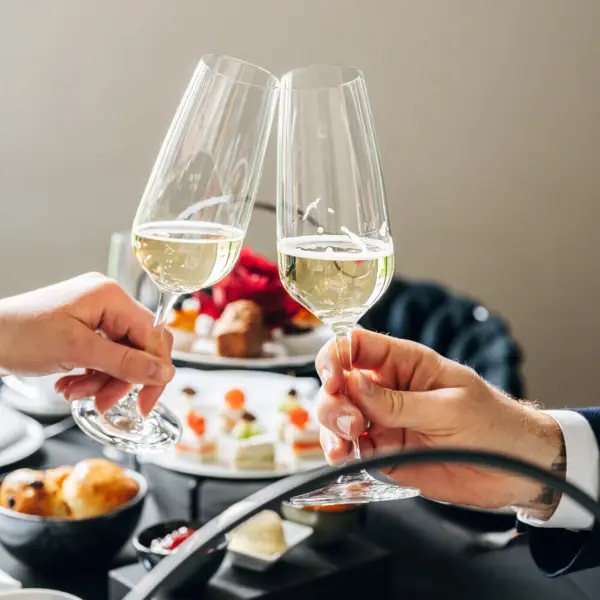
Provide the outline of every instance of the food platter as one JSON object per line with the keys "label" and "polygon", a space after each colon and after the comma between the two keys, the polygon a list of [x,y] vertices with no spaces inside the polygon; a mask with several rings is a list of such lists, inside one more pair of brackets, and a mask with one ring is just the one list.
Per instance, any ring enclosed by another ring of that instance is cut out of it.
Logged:
{"label": "food platter", "polygon": [[[280,440],[277,432],[281,415],[279,408],[291,389],[295,389],[297,399],[308,414],[312,423],[316,423],[314,405],[319,386],[317,380],[309,378],[298,378],[270,372],[230,370],[226,373],[215,371],[203,371],[195,369],[179,369],[173,381],[167,387],[160,401],[176,412],[186,428],[186,417],[191,408],[200,412],[205,416],[207,432],[217,440],[219,449],[214,460],[205,462],[194,453],[177,449],[141,457],[141,461],[173,471],[203,478],[247,480],[276,479],[298,472],[317,468],[326,464],[322,454],[314,458],[297,458],[288,443]],[[246,409],[256,416],[264,432],[262,437],[274,446],[275,459],[272,465],[259,468],[238,468],[235,463],[228,459],[228,453],[225,449],[232,442],[229,435],[219,430],[219,412],[223,406],[225,394],[232,389],[244,390]],[[181,392],[186,388],[192,388],[197,392],[191,400]]]}
{"label": "food platter", "polygon": [[257,358],[236,358],[219,356],[216,351],[215,344],[208,335],[174,333],[175,343],[171,358],[192,367],[216,369],[288,370],[299,369],[314,365],[315,358],[323,345],[331,338],[332,334],[328,327],[322,326],[309,332],[298,335],[281,335],[272,340],[263,343],[263,349],[262,356]]}

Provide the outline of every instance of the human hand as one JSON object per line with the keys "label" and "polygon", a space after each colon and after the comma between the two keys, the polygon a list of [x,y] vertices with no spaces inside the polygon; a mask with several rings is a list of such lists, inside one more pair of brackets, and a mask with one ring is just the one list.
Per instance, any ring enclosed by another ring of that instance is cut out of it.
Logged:
{"label": "human hand", "polygon": [[[323,384],[317,406],[321,430],[321,442],[330,463],[338,463],[350,457],[350,440],[359,438],[370,421],[368,435],[358,439],[364,456],[374,452],[384,453],[402,449],[453,448],[486,450],[512,456],[564,475],[566,460],[561,430],[552,417],[538,410],[531,403],[517,402],[483,380],[472,370],[443,357],[421,345],[362,330],[354,330],[352,342],[353,371],[349,374],[342,369],[334,341],[324,345],[317,358],[316,365]],[[557,506],[560,496],[516,475],[464,464],[433,464],[386,469],[383,473],[397,484],[418,487],[424,496],[443,501],[489,508],[517,506],[540,518],[548,518]]]}
{"label": "human hand", "polygon": [[168,332],[164,332],[155,348],[156,355],[144,352],[154,331],[152,314],[130,296],[114,281],[100,274],[91,273],[25,294],[0,300],[0,372],[36,376],[57,373],[67,373],[76,369],[85,369],[84,374],[63,376],[57,383],[56,390],[70,400],[94,397],[98,410],[103,412],[128,393],[134,384],[144,385],[139,397],[139,405],[143,415],[148,413],[176,371],[170,361],[172,338]]}

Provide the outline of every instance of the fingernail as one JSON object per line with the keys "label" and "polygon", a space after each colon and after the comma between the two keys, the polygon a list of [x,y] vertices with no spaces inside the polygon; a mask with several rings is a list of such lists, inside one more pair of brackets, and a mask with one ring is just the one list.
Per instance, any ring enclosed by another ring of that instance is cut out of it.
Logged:
{"label": "fingernail", "polygon": [[327,368],[323,368],[320,372],[319,375],[323,386],[325,386],[330,379],[332,375],[331,371]]}
{"label": "fingernail", "polygon": [[362,373],[358,372],[358,384],[359,390],[363,395],[368,396],[373,393],[374,385],[372,381],[368,377]]}
{"label": "fingernail", "polygon": [[338,430],[342,436],[348,438],[350,437],[352,425],[354,421],[354,417],[347,415],[342,415],[336,418],[336,425]]}
{"label": "fingernail", "polygon": [[67,400],[71,401],[75,401],[80,400],[84,398],[88,395],[84,390],[79,390],[81,391],[76,391],[68,393],[67,397],[66,395]]}
{"label": "fingernail", "polygon": [[157,382],[163,383],[167,383],[173,378],[174,374],[174,369],[173,365],[157,361],[152,361],[149,366],[148,374],[149,378]]}
{"label": "fingernail", "polygon": [[337,442],[332,433],[328,433],[323,436],[323,448],[325,455],[327,455],[337,448]]}

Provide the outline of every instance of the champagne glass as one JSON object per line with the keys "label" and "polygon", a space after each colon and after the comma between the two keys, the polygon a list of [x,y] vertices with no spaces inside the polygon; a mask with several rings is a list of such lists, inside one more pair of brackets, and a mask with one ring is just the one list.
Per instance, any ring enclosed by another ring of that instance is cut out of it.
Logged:
{"label": "champagne glass", "polygon": [[[224,56],[210,55],[202,58],[182,99],[163,144],[136,214],[131,233],[133,250],[142,267],[160,291],[152,338],[147,351],[156,353],[162,332],[173,304],[179,295],[214,285],[231,271],[238,257],[245,236],[261,175],[265,153],[277,101],[279,80],[263,69],[240,60]],[[140,387],[136,386],[133,391],[104,414],[97,412],[92,398],[73,403],[73,416],[83,431],[99,442],[136,454],[162,450],[177,443],[181,435],[181,425],[173,412],[159,402],[145,419],[140,413],[137,398]]]}
{"label": "champagne glass", "polygon": [[[390,283],[394,270],[394,252],[377,143],[364,77],[358,69],[347,66],[314,66],[294,70],[283,77],[280,86],[278,149],[277,229],[279,273],[284,286],[295,299],[332,329],[336,337],[338,355],[346,374],[352,370],[352,331],[365,312],[378,301]],[[354,475],[342,478],[326,487],[292,499],[292,503],[305,506],[368,502],[401,499],[419,495],[419,490],[383,483],[363,470]],[[360,460],[359,441],[353,440],[354,459]]]}

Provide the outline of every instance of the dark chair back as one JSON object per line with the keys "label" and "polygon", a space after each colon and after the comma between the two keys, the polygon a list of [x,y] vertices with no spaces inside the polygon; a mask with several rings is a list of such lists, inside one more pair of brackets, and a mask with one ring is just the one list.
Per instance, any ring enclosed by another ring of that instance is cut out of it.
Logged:
{"label": "dark chair back", "polygon": [[525,396],[525,386],[522,372],[523,352],[513,336],[506,322],[501,316],[491,313],[477,301],[471,298],[459,295],[439,285],[425,282],[410,282],[396,277],[384,296],[370,312],[362,319],[361,324],[365,328],[423,344],[448,358],[469,366],[485,379],[514,397],[521,398]]}

